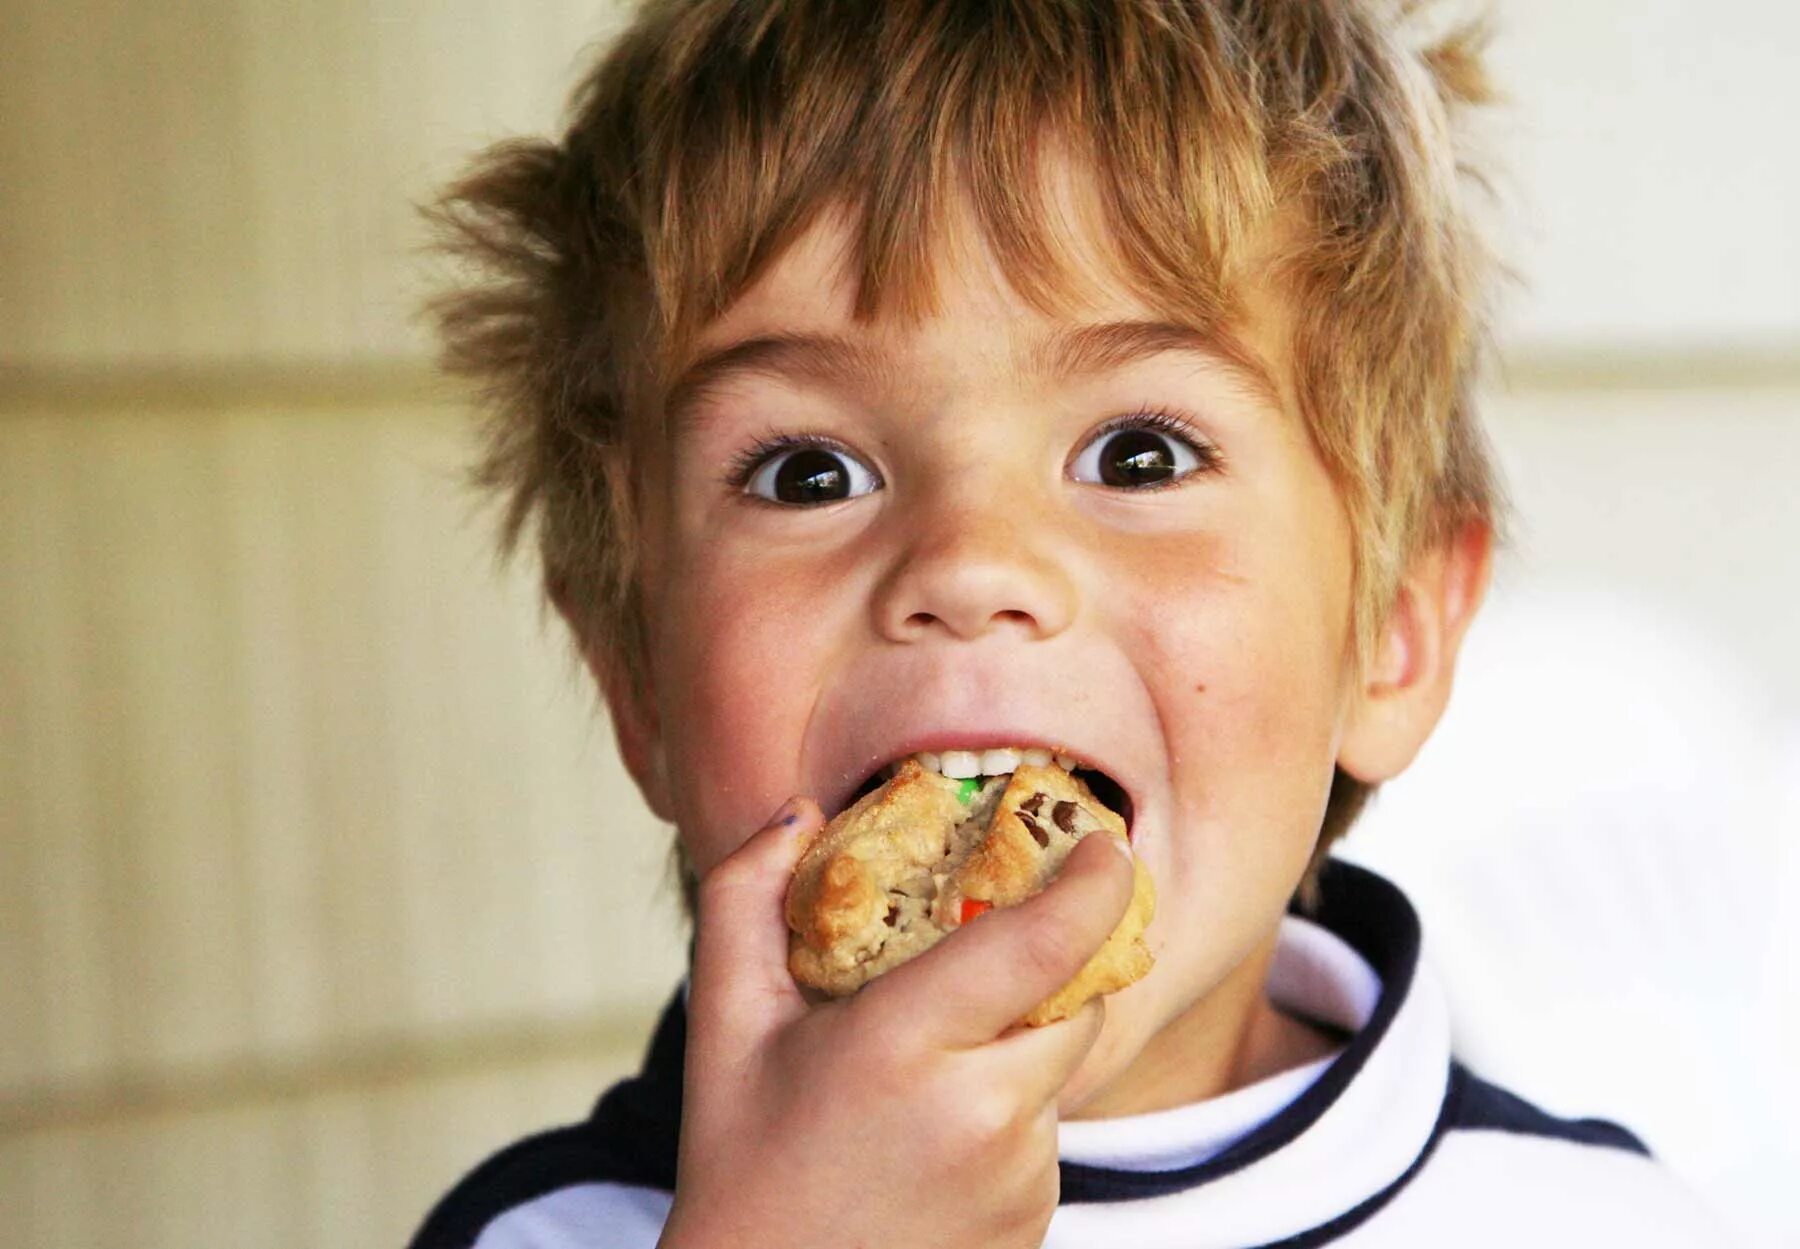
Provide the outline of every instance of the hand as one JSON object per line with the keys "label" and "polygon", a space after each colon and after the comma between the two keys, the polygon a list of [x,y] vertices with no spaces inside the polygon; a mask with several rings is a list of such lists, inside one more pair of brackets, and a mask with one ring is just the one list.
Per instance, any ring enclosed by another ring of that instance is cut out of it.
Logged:
{"label": "hand", "polygon": [[1132,893],[1132,866],[1114,837],[1090,836],[1074,849],[1056,881],[1018,907],[994,909],[848,998],[809,1005],[788,971],[784,898],[794,864],[823,821],[816,803],[797,799],[701,881],[689,1011],[683,1114],[675,1200],[660,1243],[666,1249],[736,1246],[828,1247],[931,1246],[989,1249],[1039,1245],[1058,1201],[1055,1098],[1099,1035],[1105,1010],[1098,998],[1067,1020],[1033,1030],[1010,1025],[1076,974],[1121,919]]}

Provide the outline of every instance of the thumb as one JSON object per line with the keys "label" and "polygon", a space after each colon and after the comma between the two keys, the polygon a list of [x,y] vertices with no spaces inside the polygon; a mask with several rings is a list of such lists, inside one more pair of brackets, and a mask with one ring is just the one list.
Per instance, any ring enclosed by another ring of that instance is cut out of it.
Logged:
{"label": "thumb", "polygon": [[824,822],[819,806],[809,798],[792,798],[734,852],[712,868],[699,882],[696,930],[689,1011],[696,1028],[722,1041],[734,1036],[750,1042],[806,1010],[806,1002],[788,970],[789,935],[785,916],[785,898],[792,872],[803,850]]}

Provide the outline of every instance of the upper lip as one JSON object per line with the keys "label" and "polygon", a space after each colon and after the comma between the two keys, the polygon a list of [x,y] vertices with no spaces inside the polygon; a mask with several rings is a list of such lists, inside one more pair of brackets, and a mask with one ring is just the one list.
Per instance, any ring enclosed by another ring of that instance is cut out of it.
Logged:
{"label": "upper lip", "polygon": [[1110,777],[1130,800],[1133,823],[1152,817],[1163,785],[1163,741],[1156,729],[1161,714],[1132,664],[1119,649],[1048,643],[1021,646],[999,636],[953,647],[869,651],[843,666],[821,693],[802,735],[801,775],[829,816],[841,812],[864,780],[880,767],[922,751],[981,750],[1010,747],[1057,750]]}

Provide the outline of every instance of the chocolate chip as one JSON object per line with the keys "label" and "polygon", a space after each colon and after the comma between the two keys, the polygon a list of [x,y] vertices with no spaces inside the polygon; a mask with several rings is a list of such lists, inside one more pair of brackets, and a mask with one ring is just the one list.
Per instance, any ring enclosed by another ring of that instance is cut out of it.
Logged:
{"label": "chocolate chip", "polygon": [[1021,809],[1019,818],[1039,845],[1041,847],[1048,848],[1048,835],[1038,823]]}
{"label": "chocolate chip", "polygon": [[1019,805],[1019,810],[1032,815],[1038,814],[1043,803],[1048,799],[1048,795],[1040,791],[1033,794]]}
{"label": "chocolate chip", "polygon": [[898,910],[896,906],[890,905],[887,911],[884,921],[887,926],[892,927],[896,925]]}
{"label": "chocolate chip", "polygon": [[1052,817],[1056,825],[1063,831],[1071,834],[1075,832],[1074,821],[1076,809],[1076,804],[1067,800],[1057,802],[1052,813]]}

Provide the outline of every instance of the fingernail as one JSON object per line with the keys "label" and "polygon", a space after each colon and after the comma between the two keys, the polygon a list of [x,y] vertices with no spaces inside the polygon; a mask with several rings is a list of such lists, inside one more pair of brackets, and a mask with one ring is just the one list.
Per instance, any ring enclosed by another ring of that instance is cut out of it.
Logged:
{"label": "fingernail", "polygon": [[1109,835],[1108,839],[1128,862],[1134,859],[1134,850],[1129,841],[1128,837],[1118,837]]}
{"label": "fingernail", "polygon": [[769,819],[766,826],[791,826],[799,820],[799,808],[800,798],[791,796]]}

